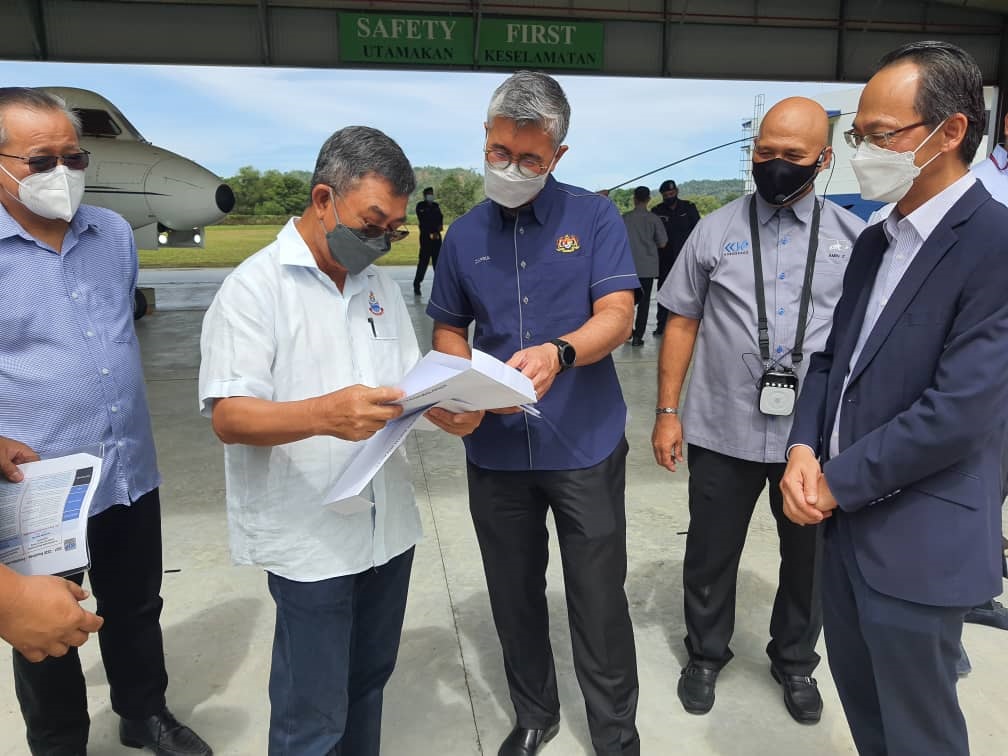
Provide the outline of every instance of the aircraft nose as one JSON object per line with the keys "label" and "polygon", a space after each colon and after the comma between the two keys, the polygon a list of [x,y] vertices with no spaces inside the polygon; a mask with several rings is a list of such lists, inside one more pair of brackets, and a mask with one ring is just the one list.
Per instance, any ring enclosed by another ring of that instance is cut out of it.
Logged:
{"label": "aircraft nose", "polygon": [[234,203],[233,192],[212,173],[192,161],[176,156],[168,156],[156,163],[150,170],[145,186],[148,205],[159,223],[171,229],[189,229],[212,224],[222,219]]}
{"label": "aircraft nose", "polygon": [[223,214],[229,213],[234,208],[236,201],[234,193],[230,187],[226,184],[221,184],[217,189],[215,193],[215,198],[217,206]]}

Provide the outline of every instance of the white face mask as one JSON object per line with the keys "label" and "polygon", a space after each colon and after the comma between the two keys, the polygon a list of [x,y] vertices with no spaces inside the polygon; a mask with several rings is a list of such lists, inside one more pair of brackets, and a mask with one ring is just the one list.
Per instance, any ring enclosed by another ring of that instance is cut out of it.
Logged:
{"label": "white face mask", "polygon": [[2,166],[0,168],[19,184],[19,196],[15,198],[29,210],[39,216],[48,219],[61,219],[68,222],[73,218],[82,201],[85,187],[85,170],[71,170],[61,164],[49,171],[31,174],[20,181]]}
{"label": "white face mask", "polygon": [[[484,185],[485,196],[504,207],[510,209],[521,207],[529,202],[542,191],[550,172],[549,168],[540,176],[529,178],[521,175],[516,164],[512,163],[506,169],[496,169],[485,162]],[[548,166],[552,167],[560,148],[557,149]]]}
{"label": "white face mask", "polygon": [[859,185],[862,198],[866,200],[876,200],[888,203],[900,201],[907,193],[921,171],[942,153],[938,153],[922,166],[915,165],[915,155],[943,125],[943,121],[912,151],[897,152],[877,146],[866,140],[862,141],[850,162]]}

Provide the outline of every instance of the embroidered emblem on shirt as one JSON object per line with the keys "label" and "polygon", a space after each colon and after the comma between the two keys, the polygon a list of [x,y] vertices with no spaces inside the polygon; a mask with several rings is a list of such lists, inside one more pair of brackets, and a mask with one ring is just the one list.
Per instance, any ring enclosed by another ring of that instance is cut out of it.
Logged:
{"label": "embroidered emblem on shirt", "polygon": [[562,254],[570,254],[580,249],[578,236],[567,234],[557,239],[556,251]]}
{"label": "embroidered emblem on shirt", "polygon": [[377,299],[373,291],[369,292],[369,311],[373,314],[377,316],[382,315],[384,311]]}
{"label": "embroidered emblem on shirt", "polygon": [[740,240],[738,241],[729,241],[724,246],[725,255],[741,255],[748,254],[750,245],[749,240]]}

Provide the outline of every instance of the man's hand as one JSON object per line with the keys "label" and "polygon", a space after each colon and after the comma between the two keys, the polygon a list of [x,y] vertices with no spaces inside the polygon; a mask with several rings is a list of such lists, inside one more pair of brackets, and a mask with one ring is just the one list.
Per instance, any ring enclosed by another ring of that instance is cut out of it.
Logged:
{"label": "man's hand", "polygon": [[27,445],[12,439],[0,436],[0,473],[10,481],[16,483],[23,479],[23,475],[16,465],[27,462],[38,461],[39,457],[37,453]]}
{"label": "man's hand", "polygon": [[652,437],[652,446],[656,462],[661,466],[672,472],[676,472],[676,463],[683,463],[683,430],[678,416],[673,414],[662,414],[656,416]]}
{"label": "man's hand", "polygon": [[533,382],[537,400],[541,400],[550,388],[560,369],[559,357],[557,347],[550,342],[518,351],[508,360],[506,364],[519,370]]}
{"label": "man's hand", "polygon": [[315,435],[328,435],[351,441],[360,441],[372,436],[389,422],[403,414],[402,406],[392,403],[405,395],[401,390],[389,387],[373,388],[358,384],[316,398],[312,408],[316,421]]}
{"label": "man's hand", "polygon": [[463,437],[470,434],[478,427],[484,416],[484,411],[452,413],[440,408],[435,407],[425,412],[425,417],[439,428],[453,435]]}
{"label": "man's hand", "polygon": [[[793,522],[800,525],[817,524],[830,515],[830,511],[820,509],[820,487],[824,485],[827,495],[829,490],[825,483],[819,463],[810,447],[803,445],[797,445],[791,450],[786,468],[781,480],[780,486],[783,496],[783,512]],[[833,500],[833,507],[837,506]]]}
{"label": "man's hand", "polygon": [[49,656],[64,656],[71,646],[81,646],[88,638],[89,633],[96,632],[103,624],[102,618],[82,608],[78,602],[87,598],[90,594],[77,584],[62,578],[47,576],[27,577],[16,575],[4,580],[4,594],[0,598],[0,636],[25,656],[29,661],[38,662]]}
{"label": "man's hand", "polygon": [[818,483],[818,497],[815,505],[818,510],[824,513],[824,517],[830,517],[833,510],[837,508],[838,504],[829,487],[825,474],[821,474]]}

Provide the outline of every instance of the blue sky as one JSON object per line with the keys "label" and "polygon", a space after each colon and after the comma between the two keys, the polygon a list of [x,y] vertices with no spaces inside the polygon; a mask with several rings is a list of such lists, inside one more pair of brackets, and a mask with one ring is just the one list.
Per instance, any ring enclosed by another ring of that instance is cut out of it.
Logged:
{"label": "blue sky", "polygon": [[[481,170],[484,115],[489,96],[507,74],[312,69],[202,67],[0,62],[0,79],[5,85],[72,86],[95,90],[116,104],[150,142],[191,158],[224,177],[243,167],[311,170],[320,145],[329,134],[345,125],[364,124],[380,128],[399,142],[414,165],[463,166]],[[715,81],[557,76],[572,105],[572,122],[566,142],[571,148],[556,171],[560,180],[594,189],[615,185],[666,163],[742,136],[741,123],[753,113],[754,96],[764,94],[767,106],[790,95],[816,96],[851,86],[809,83]],[[660,179],[737,178],[740,152],[733,146],[689,162],[640,182],[656,186]]]}

